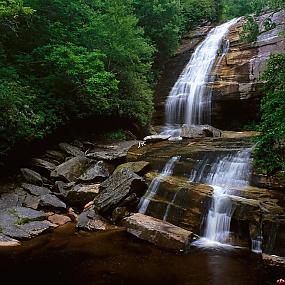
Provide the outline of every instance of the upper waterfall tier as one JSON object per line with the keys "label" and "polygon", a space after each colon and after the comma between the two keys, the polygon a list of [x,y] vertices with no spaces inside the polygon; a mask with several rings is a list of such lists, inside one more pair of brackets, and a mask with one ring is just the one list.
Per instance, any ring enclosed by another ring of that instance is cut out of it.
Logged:
{"label": "upper waterfall tier", "polygon": [[226,46],[222,48],[222,54],[225,50],[224,48],[228,46],[228,42],[223,40],[228,33],[230,28],[240,20],[238,19],[234,19],[213,29],[212,29],[206,38],[196,49],[189,62],[172,89],[167,99],[165,112],[166,114],[166,125],[162,133],[179,136],[180,132],[180,127],[182,124],[195,125],[199,125],[209,123],[210,119],[211,101],[211,94],[207,89],[207,85],[210,81],[210,74],[214,66],[223,42]]}

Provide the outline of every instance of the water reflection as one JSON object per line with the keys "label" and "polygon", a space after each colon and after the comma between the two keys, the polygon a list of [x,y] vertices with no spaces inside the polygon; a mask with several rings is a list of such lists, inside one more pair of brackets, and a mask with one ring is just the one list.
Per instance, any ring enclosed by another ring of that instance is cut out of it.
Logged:
{"label": "water reflection", "polygon": [[1,278],[10,282],[4,284],[38,284],[42,285],[49,284],[80,284],[109,285],[113,284],[138,285],[170,284],[175,285],[255,285],[262,284],[262,272],[258,256],[249,251],[241,250],[224,252],[216,249],[204,251],[199,249],[191,248],[188,254],[180,254],[159,249],[148,243],[139,240],[122,231],[103,233],[74,233],[73,228],[69,226],[63,230],[58,231],[54,234],[48,234],[26,243],[21,248],[7,249],[0,249]]}

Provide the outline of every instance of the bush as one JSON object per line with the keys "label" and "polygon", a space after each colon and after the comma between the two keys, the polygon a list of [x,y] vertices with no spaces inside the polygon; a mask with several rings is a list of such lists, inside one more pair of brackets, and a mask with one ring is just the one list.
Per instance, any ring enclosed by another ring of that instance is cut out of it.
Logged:
{"label": "bush", "polygon": [[285,170],[285,54],[279,54],[275,55],[272,55],[268,62],[266,71],[264,73],[262,78],[265,82],[264,87],[264,93],[266,94],[261,103],[262,119],[257,129],[263,133],[258,139],[257,145],[255,151],[255,164],[260,171],[266,173],[273,173],[278,170]]}

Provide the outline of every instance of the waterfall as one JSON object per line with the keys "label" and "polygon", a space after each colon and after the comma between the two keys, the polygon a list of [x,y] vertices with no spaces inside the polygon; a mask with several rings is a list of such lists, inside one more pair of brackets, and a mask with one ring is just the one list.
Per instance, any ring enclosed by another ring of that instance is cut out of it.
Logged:
{"label": "waterfall", "polygon": [[176,161],[180,159],[180,156],[175,156],[171,158],[170,158],[164,167],[162,171],[159,176],[153,179],[144,197],[142,197],[138,207],[139,209],[139,213],[145,214],[149,205],[151,198],[155,196],[158,190],[163,177],[170,176],[172,175],[175,164]]}
{"label": "waterfall", "polygon": [[230,233],[231,219],[235,209],[232,201],[235,197],[239,197],[241,191],[248,183],[251,173],[251,149],[244,149],[233,154],[229,154],[224,156],[219,156],[212,165],[208,174],[205,176],[203,163],[199,162],[198,171],[192,173],[191,177],[192,181],[205,183],[213,187],[214,191],[211,205],[207,214],[204,232],[204,239],[200,240],[198,243],[202,244],[211,242],[226,243],[228,242]]}
{"label": "waterfall", "polygon": [[[229,31],[230,27],[237,23],[240,19],[234,19],[230,21],[212,29],[204,41],[197,47],[190,60],[172,89],[167,99],[165,111],[166,117],[166,124],[161,133],[174,136],[179,136],[181,132],[180,128],[182,124],[193,125],[198,125],[210,123],[211,95],[207,89],[207,85],[210,81],[210,74],[215,63],[224,40]],[[227,41],[222,50],[223,55],[228,51],[228,43]]]}

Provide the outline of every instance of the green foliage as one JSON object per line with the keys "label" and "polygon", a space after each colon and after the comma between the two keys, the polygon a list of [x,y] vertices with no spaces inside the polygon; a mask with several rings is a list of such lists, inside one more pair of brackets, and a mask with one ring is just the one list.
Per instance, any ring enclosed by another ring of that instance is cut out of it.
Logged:
{"label": "green foliage", "polygon": [[[141,125],[149,123],[153,110],[152,95],[152,65],[154,58],[155,48],[148,36],[144,35],[144,28],[139,22],[136,3],[132,0],[112,0],[108,1],[96,0],[10,0],[0,1],[0,30],[1,34],[0,45],[0,135],[1,147],[0,152],[4,155],[17,143],[43,137],[52,132],[59,126],[73,119],[103,116],[122,117],[127,118]],[[167,41],[166,36],[163,40]]]}
{"label": "green foliage", "polygon": [[104,134],[104,138],[107,140],[116,141],[122,140],[126,140],[127,138],[126,134],[123,130],[119,129],[118,130],[112,131]]}
{"label": "green foliage", "polygon": [[182,19],[181,14],[181,9],[176,0],[150,0],[140,1],[136,0],[135,3],[136,13],[139,19],[139,23],[144,29],[146,35],[154,44],[158,53],[157,56],[157,61],[162,62],[164,61],[175,52],[178,46],[181,34]]}
{"label": "green foliage", "polygon": [[264,91],[266,95],[263,99],[261,104],[262,116],[261,122],[259,125],[259,129],[263,134],[258,138],[258,142],[255,150],[256,164],[260,171],[264,172],[271,173],[277,170],[285,170],[285,54],[279,54],[277,55],[272,55],[268,63],[267,68],[263,75],[263,79],[265,82],[264,87]]}
{"label": "green foliage", "polygon": [[221,15],[221,5],[222,7],[221,1],[217,0],[181,0],[181,4],[183,9],[183,14],[186,21],[187,28],[192,28],[197,25],[204,21],[213,21],[218,20]]}
{"label": "green foliage", "polygon": [[259,27],[253,16],[247,16],[247,20],[245,24],[243,26],[243,33],[241,37],[241,40],[248,43],[251,43],[256,41],[259,34]]}

